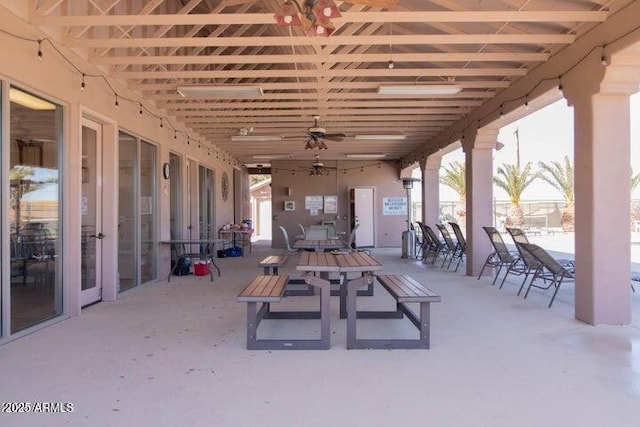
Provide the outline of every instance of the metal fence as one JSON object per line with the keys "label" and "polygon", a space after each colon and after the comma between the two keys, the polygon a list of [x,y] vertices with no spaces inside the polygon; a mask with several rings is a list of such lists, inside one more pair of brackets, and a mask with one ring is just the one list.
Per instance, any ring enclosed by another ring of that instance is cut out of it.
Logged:
{"label": "metal fence", "polygon": [[[542,200],[540,201],[523,201],[520,205],[523,211],[525,223],[523,227],[540,228],[561,228],[562,210],[566,203],[562,200]],[[502,227],[511,206],[510,201],[494,200],[493,204],[494,226]],[[440,222],[457,221],[461,221],[456,212],[456,202],[440,202]],[[421,220],[422,216],[422,202],[415,202],[412,207],[412,216],[417,220]],[[639,203],[639,201],[634,201],[634,203]]]}

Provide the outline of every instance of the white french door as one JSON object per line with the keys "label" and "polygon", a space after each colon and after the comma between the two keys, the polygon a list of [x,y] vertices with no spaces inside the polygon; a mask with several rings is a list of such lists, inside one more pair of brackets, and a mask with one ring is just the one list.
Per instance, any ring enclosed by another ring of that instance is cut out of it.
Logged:
{"label": "white french door", "polygon": [[102,296],[102,240],[104,236],[102,232],[102,125],[84,118],[81,122],[82,126],[82,171],[81,175],[82,183],[81,216],[81,305],[85,306],[100,300]]}
{"label": "white french door", "polygon": [[374,247],[374,188],[354,188],[352,198],[354,205],[353,212],[354,216],[353,221],[354,225],[359,225],[356,230],[355,241],[358,247]]}

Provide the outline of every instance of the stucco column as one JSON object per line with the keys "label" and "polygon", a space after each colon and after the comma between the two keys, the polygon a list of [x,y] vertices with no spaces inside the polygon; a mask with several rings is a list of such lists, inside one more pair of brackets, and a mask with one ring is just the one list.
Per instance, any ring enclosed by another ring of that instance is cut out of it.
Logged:
{"label": "stucco column", "polygon": [[[497,141],[498,128],[482,128],[468,132],[463,143],[463,149],[465,154],[466,190],[466,226],[467,252],[466,275],[477,276],[488,255],[492,250],[492,246],[482,226],[493,226],[493,150]],[[491,274],[491,271],[485,270],[486,274]]]}
{"label": "stucco column", "polygon": [[575,201],[575,256],[576,262],[575,315],[577,319],[592,324],[628,324],[631,320],[630,282],[630,125],[629,96],[638,90],[640,63],[636,55],[635,67],[617,63],[614,54],[611,64],[606,67],[601,64],[599,53],[594,53],[571,74],[562,79],[565,95],[574,109]]}
{"label": "stucco column", "polygon": [[438,221],[439,217],[439,206],[440,202],[439,191],[439,170],[441,165],[442,155],[432,154],[420,162],[423,186],[422,189],[422,216],[424,224],[431,226],[433,228]]}

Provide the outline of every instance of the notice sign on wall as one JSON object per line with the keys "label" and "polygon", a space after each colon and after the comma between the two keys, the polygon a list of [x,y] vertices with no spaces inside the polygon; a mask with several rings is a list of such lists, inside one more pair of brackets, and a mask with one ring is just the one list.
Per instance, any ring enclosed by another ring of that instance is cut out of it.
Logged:
{"label": "notice sign on wall", "polygon": [[407,215],[407,197],[384,197],[383,200],[383,215]]}
{"label": "notice sign on wall", "polygon": [[309,209],[322,210],[323,206],[323,196],[305,196],[305,209]]}

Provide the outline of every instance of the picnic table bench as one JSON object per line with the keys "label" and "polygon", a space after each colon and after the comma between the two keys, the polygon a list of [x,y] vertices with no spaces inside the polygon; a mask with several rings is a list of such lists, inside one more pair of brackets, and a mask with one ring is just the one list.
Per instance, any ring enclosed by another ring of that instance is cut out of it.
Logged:
{"label": "picnic table bench", "polygon": [[[329,288],[312,275],[307,275],[305,279],[307,284],[321,288],[321,306],[319,312],[306,312],[292,311],[270,312],[270,303],[279,302],[285,297],[285,290],[289,280],[289,275],[257,275],[237,297],[237,302],[247,302],[247,349],[253,350],[276,349],[328,349],[330,344],[329,339],[329,305],[326,301],[329,297]],[[273,319],[321,319],[321,339],[258,339],[257,330],[260,323],[264,318]],[[262,303],[258,310],[258,303]]]}
{"label": "picnic table bench", "polygon": [[289,257],[285,255],[272,255],[266,257],[259,262],[259,267],[264,268],[264,275],[278,275],[278,268],[284,266],[287,262]]}
{"label": "picnic table bench", "polygon": [[[347,315],[347,349],[361,349],[365,348],[382,349],[394,348],[403,349],[430,349],[430,303],[440,302],[442,297],[407,275],[377,275],[378,281],[390,294],[396,301],[396,312],[380,312],[393,314],[398,313],[404,314],[419,331],[419,339],[358,339],[356,335],[356,319],[363,317],[357,314],[355,293],[349,292]],[[410,303],[419,303],[420,311],[419,317],[406,305]]]}

